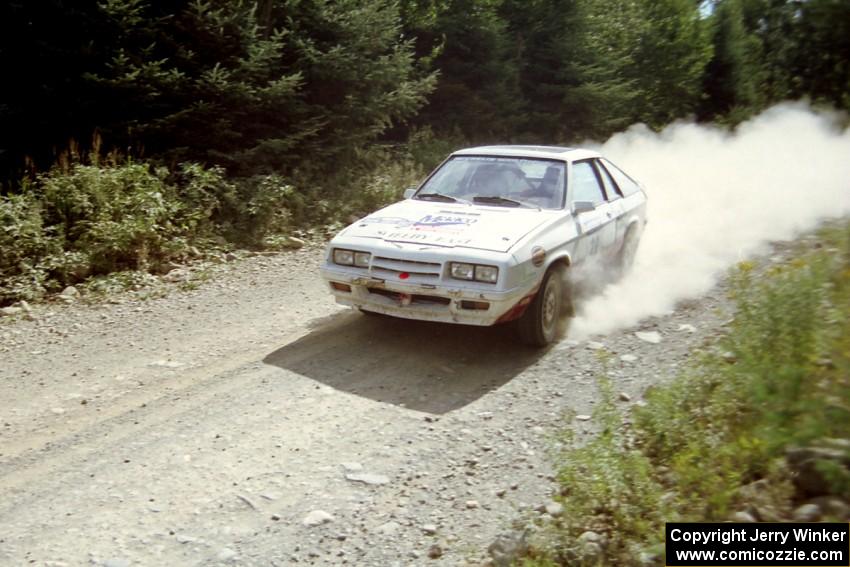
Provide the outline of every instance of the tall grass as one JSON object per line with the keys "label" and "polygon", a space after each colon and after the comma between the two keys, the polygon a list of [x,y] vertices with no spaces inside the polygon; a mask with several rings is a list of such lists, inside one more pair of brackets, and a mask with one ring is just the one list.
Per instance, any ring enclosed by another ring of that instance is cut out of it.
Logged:
{"label": "tall grass", "polygon": [[[570,447],[559,459],[565,518],[525,563],[529,566],[583,564],[578,535],[589,529],[604,535],[607,541],[604,565],[636,565],[640,556],[660,559],[665,521],[724,521],[753,495],[742,487],[759,480],[763,486],[761,498],[767,498],[780,518],[790,510],[794,494],[784,456],[786,449],[830,438],[850,438],[850,223],[823,230],[814,249],[801,246],[794,261],[766,267],[743,262],[731,274],[731,290],[737,312],[727,335],[669,384],[648,390],[645,406],[636,408],[629,419],[617,412],[607,381],[601,378],[603,402],[594,417],[603,431],[586,445]],[[824,461],[833,493],[850,499],[850,479],[846,469]]]}

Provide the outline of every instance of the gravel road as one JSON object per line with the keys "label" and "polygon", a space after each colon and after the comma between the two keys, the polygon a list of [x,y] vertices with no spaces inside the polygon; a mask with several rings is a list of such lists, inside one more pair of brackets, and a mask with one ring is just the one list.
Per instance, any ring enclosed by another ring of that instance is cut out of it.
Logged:
{"label": "gravel road", "polygon": [[[366,316],[336,306],[317,275],[321,249],[315,244],[294,252],[241,259],[213,269],[211,279],[186,292],[175,287],[166,297],[143,300],[129,294],[101,304],[45,304],[34,309],[34,320],[5,317],[0,327],[0,565],[104,566],[225,565],[480,565],[497,535],[551,501],[553,489],[550,452],[558,447],[556,430],[567,418],[583,435],[591,434],[592,424],[582,419],[599,399],[595,379],[606,363],[617,392],[637,404],[644,388],[672,375],[692,350],[719,332],[729,313],[722,288],[680,305],[674,313],[645,320],[638,326],[580,342],[566,340],[544,353],[521,348],[508,328],[483,329],[420,323]],[[634,333],[658,333],[659,344],[640,338]]]}

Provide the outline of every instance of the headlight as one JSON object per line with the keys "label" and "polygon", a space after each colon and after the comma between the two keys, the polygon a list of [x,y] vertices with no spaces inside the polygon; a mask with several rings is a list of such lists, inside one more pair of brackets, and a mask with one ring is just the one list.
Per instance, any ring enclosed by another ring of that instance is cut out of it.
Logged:
{"label": "headlight", "polygon": [[458,263],[452,262],[450,265],[450,274],[452,278],[470,281],[474,280],[486,283],[496,283],[498,279],[498,267],[494,266],[480,265],[465,263]]}
{"label": "headlight", "polygon": [[475,268],[474,265],[465,263],[456,263],[452,262],[450,268],[452,278],[466,280],[473,280]]}
{"label": "headlight", "polygon": [[370,258],[371,254],[364,252],[354,252],[354,265],[358,267],[369,267]]}
{"label": "headlight", "polygon": [[370,262],[371,254],[367,252],[363,252],[344,249],[340,249],[334,248],[332,254],[332,259],[334,263],[341,265],[368,268]]}
{"label": "headlight", "polygon": [[354,264],[354,252],[349,250],[339,249],[333,249],[333,259],[334,263],[342,265],[346,265],[350,266]]}
{"label": "headlight", "polygon": [[488,283],[496,283],[498,276],[498,268],[493,266],[489,266],[477,265],[475,268],[475,280]]}

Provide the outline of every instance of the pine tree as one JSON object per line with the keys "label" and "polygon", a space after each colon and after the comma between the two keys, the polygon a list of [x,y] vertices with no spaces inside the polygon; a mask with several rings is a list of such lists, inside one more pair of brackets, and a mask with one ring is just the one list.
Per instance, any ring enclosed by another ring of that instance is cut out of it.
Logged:
{"label": "pine tree", "polygon": [[484,141],[505,140],[515,131],[520,119],[522,103],[518,81],[518,72],[506,23],[499,12],[501,0],[445,0],[431,3],[406,2],[407,18],[420,18],[424,16],[424,20],[408,20],[407,26],[414,35],[423,55],[433,54],[433,66],[440,71],[437,86],[417,120],[420,125],[430,125],[436,132],[446,134],[460,134],[469,141]]}
{"label": "pine tree", "polygon": [[587,138],[601,139],[635,122],[641,98],[640,85],[635,71],[637,63],[638,47],[648,25],[641,1],[633,0],[614,3],[598,0],[580,0],[566,14],[562,35],[558,44],[560,52],[564,54],[564,61],[557,76],[562,84],[559,118],[560,138],[570,142],[580,142]]}
{"label": "pine tree", "polygon": [[706,70],[704,89],[707,97],[702,107],[701,118],[708,119],[728,115],[732,122],[738,122],[760,108],[761,97],[759,91],[759,86],[762,82],[762,71],[755,58],[759,52],[759,41],[748,33],[744,25],[743,13],[739,0],[724,0],[717,8],[714,14],[714,55]]}
{"label": "pine tree", "polygon": [[168,161],[196,160],[224,165],[233,175],[291,171],[324,157],[350,155],[392,125],[414,116],[433,87],[434,77],[419,70],[410,41],[402,39],[398,6],[391,0],[293,0],[252,2],[247,0],[177,0],[168,3],[145,0],[90,0],[73,4],[48,0],[50,8],[22,2],[3,5],[0,19],[6,26],[32,29],[19,43],[7,35],[0,39],[0,59],[18,79],[20,88],[0,94],[0,160],[7,180],[26,154],[34,157],[39,170],[52,165],[51,147],[66,147],[70,138],[85,142],[98,130],[105,147]]}
{"label": "pine tree", "polygon": [[664,126],[674,120],[694,113],[699,104],[705,68],[712,56],[712,46],[708,27],[701,16],[699,9],[692,0],[643,0],[646,25],[636,46],[634,76],[640,98],[638,116],[641,121],[656,129]]}
{"label": "pine tree", "polygon": [[798,36],[795,65],[801,80],[800,88],[801,94],[807,94],[817,101],[826,102],[838,108],[850,110],[850,3],[845,0],[812,0],[801,3],[798,22]]}

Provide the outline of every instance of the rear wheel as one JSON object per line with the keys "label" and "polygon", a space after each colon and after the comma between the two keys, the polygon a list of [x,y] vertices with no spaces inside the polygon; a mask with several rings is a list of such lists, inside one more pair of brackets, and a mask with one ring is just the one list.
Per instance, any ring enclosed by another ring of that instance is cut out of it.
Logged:
{"label": "rear wheel", "polygon": [[564,267],[556,266],[549,269],[545,275],[540,288],[534,299],[518,322],[518,328],[521,340],[526,344],[538,347],[546,346],[556,340],[563,328],[564,316],[565,309],[570,305],[570,300],[564,280]]}

